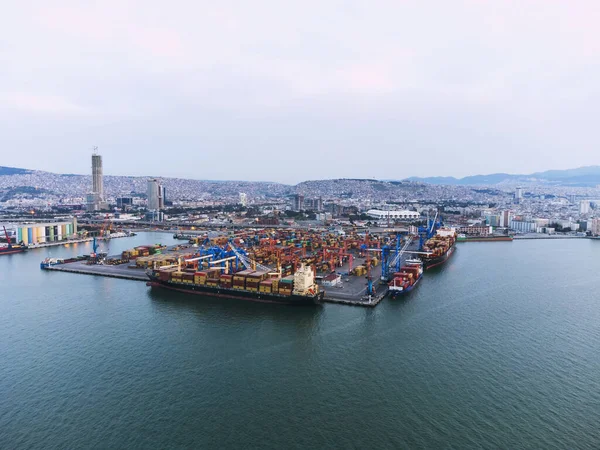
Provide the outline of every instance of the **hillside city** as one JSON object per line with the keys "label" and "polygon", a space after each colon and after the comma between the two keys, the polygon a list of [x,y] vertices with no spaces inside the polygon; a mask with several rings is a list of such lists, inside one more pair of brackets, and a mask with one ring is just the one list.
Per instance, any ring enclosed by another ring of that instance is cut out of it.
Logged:
{"label": "hillside city", "polygon": [[[342,179],[305,181],[295,185],[266,182],[196,180],[175,178],[112,176],[102,174],[101,157],[97,156],[100,175],[78,175],[5,168],[0,173],[0,214],[4,223],[41,220],[68,215],[91,221],[96,220],[172,226],[193,225],[261,226],[276,225],[299,226],[337,226],[347,224],[362,226],[383,226],[419,224],[438,213],[446,224],[458,227],[458,231],[467,235],[509,234],[514,235],[533,233],[550,236],[559,233],[600,235],[600,187],[595,185],[574,186],[507,179],[503,182],[485,185],[435,184],[416,180],[388,181],[368,179]],[[152,197],[157,188],[157,198]]]}

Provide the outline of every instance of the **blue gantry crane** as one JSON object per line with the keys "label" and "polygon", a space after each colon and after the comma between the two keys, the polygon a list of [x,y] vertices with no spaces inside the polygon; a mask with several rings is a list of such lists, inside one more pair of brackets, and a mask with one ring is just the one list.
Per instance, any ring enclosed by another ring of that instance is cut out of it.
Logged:
{"label": "blue gantry crane", "polygon": [[434,236],[438,228],[443,227],[443,221],[437,210],[434,219],[427,218],[427,225],[418,227],[418,232],[420,240],[419,243],[419,250],[422,250],[425,241],[429,239]]}

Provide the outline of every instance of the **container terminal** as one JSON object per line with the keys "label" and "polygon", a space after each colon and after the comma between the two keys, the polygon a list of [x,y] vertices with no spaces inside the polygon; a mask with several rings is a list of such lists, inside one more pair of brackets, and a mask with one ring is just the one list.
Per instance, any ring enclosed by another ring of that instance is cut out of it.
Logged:
{"label": "container terminal", "polygon": [[[390,282],[405,276],[412,287],[407,267],[415,264],[415,258],[427,259],[441,256],[439,246],[431,252],[425,244],[434,239],[445,241],[450,231],[434,219],[414,233],[384,232],[376,235],[351,231],[324,232],[273,228],[222,234],[210,237],[209,233],[191,235],[188,242],[168,247],[153,245],[140,246],[123,252],[119,255],[101,254],[95,241],[93,253],[68,260],[46,259],[41,264],[42,269],[145,281],[152,288],[164,288],[203,295],[288,304],[315,304],[327,302],[361,306],[376,306],[389,292]],[[454,238],[447,251],[454,248]],[[444,262],[449,255],[444,254]]]}

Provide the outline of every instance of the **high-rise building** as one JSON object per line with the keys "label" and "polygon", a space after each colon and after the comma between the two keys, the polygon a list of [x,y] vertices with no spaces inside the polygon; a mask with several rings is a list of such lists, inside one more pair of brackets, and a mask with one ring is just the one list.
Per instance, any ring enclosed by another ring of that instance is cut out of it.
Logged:
{"label": "high-rise building", "polygon": [[517,187],[515,191],[515,195],[514,197],[515,203],[520,203],[523,198],[523,188],[521,187]]}
{"label": "high-rise building", "polygon": [[590,210],[590,201],[588,200],[581,200],[580,202],[580,206],[579,211],[580,215],[582,215],[589,214]]}
{"label": "high-rise building", "polygon": [[595,236],[596,236],[600,235],[600,220],[599,218],[595,218],[590,221],[590,222],[587,227],[590,232]]}
{"label": "high-rise building", "polygon": [[161,185],[157,179],[152,179],[147,181],[147,209],[151,211],[157,211],[164,208],[164,196],[166,192],[165,188]]}
{"label": "high-rise building", "polygon": [[166,197],[166,189],[163,185],[159,185],[159,209],[164,209],[165,205]]}
{"label": "high-rise building", "polygon": [[243,208],[247,206],[247,194],[245,193],[239,193],[239,202]]}
{"label": "high-rise building", "polygon": [[503,210],[500,216],[500,222],[499,226],[502,227],[509,227],[512,219],[512,214],[510,210]]}
{"label": "high-rise building", "polygon": [[95,211],[108,208],[108,205],[104,202],[103,187],[103,179],[102,156],[97,153],[97,147],[94,147],[92,157],[92,192],[86,195],[87,211]]}
{"label": "high-rise building", "polygon": [[304,195],[299,194],[295,194],[293,198],[293,204],[292,209],[296,211],[301,211],[305,209],[304,204]]}
{"label": "high-rise building", "polygon": [[103,175],[102,160],[102,156],[96,153],[97,147],[95,147],[92,156],[92,192],[97,195],[101,202],[104,199],[103,194]]}

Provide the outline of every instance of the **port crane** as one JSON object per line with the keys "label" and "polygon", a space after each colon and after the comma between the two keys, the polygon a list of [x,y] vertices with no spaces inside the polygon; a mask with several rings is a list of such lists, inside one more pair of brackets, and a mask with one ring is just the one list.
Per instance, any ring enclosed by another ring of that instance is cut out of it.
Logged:
{"label": "port crane", "polygon": [[102,236],[106,239],[108,239],[112,230],[112,222],[110,219],[109,214],[106,214],[104,220],[101,230],[101,236]]}
{"label": "port crane", "polygon": [[250,269],[250,268],[255,270],[257,269],[271,273],[278,273],[277,271],[267,266],[265,266],[255,261],[251,260],[238,249],[230,242],[228,244],[231,250],[238,259],[246,268]]}
{"label": "port crane", "polygon": [[439,211],[436,210],[435,216],[433,220],[427,218],[427,225],[418,227],[419,241],[419,249],[422,250],[425,241],[433,237],[437,229],[444,225],[441,217],[439,217]]}
{"label": "port crane", "polygon": [[393,268],[395,272],[399,272],[402,261],[402,255],[406,252],[413,240],[413,235],[408,235],[401,248],[401,239],[398,237],[396,241],[396,245],[394,257],[389,261],[389,247],[388,250],[388,255],[384,259],[382,251],[382,268],[381,281],[389,281],[390,277],[390,270]]}
{"label": "port crane", "polygon": [[[3,226],[4,232],[6,239],[8,247],[8,249],[12,249],[12,243],[11,238],[10,238],[5,226]],[[16,242],[16,239],[15,240]]]}

